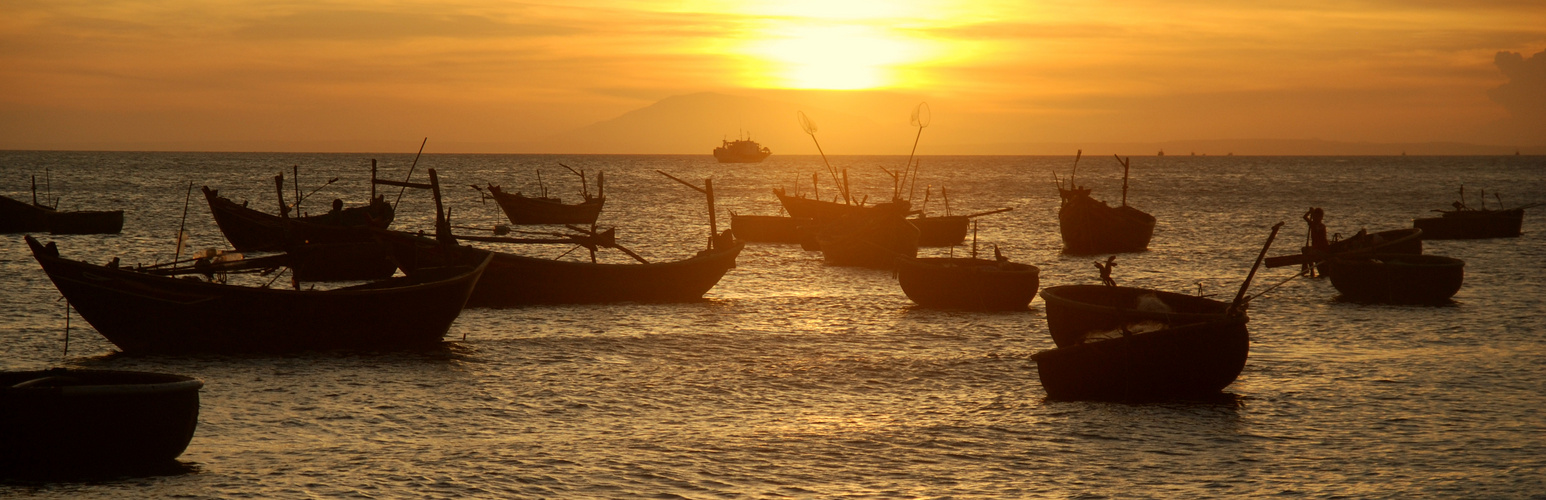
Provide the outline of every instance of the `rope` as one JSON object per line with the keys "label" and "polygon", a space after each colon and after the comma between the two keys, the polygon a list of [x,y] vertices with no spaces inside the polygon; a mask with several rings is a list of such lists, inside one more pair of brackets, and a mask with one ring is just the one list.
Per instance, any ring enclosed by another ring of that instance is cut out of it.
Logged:
{"label": "rope", "polygon": [[1304,275],[1301,274],[1295,274],[1280,282],[1271,286],[1259,293],[1251,296],[1245,300],[1248,302],[1269,292],[1293,280]]}

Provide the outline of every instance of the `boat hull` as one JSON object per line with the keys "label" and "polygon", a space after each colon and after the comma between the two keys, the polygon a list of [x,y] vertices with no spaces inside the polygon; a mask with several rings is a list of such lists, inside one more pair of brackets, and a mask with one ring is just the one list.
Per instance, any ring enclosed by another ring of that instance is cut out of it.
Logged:
{"label": "boat hull", "polygon": [[1084,194],[1070,193],[1063,203],[1059,212],[1060,231],[1064,244],[1063,253],[1077,255],[1135,252],[1146,251],[1154,230],[1156,220],[1153,216],[1128,206],[1111,207]]}
{"label": "boat hull", "polygon": [[116,234],[121,232],[124,219],[123,211],[88,211],[62,212],[0,196],[0,233],[35,233],[48,232],[52,234]]}
{"label": "boat hull", "polygon": [[[1133,322],[1152,321],[1169,326],[1218,321],[1226,314],[1228,304],[1210,299],[1175,293],[1136,288],[1095,285],[1063,285],[1043,289],[1040,294],[1045,303],[1048,329],[1056,345],[1066,347],[1082,343],[1087,333],[1092,331],[1116,329]],[[1163,304],[1164,308],[1144,307],[1145,295]]]}
{"label": "boat hull", "polygon": [[167,374],[118,371],[63,369],[0,373],[0,468],[112,467],[137,467],[172,461],[186,449],[196,429],[199,409],[199,388],[204,384],[196,378]]}
{"label": "boat hull", "polygon": [[1479,239],[1509,237],[1519,237],[1522,233],[1523,208],[1505,210],[1470,210],[1458,212],[1448,212],[1442,217],[1413,219],[1413,227],[1422,230],[1423,238],[1433,240],[1464,239]]}
{"label": "boat hull", "polygon": [[817,227],[816,236],[826,265],[862,267],[878,269],[891,269],[895,267],[898,258],[912,258],[917,256],[919,235],[918,229],[902,217],[876,213],[852,217]]}
{"label": "boat hull", "polygon": [[400,267],[411,276],[422,266],[439,265],[490,254],[493,260],[468,301],[468,307],[515,307],[529,305],[633,302],[660,303],[699,301],[732,268],[745,243],[739,242],[680,261],[644,264],[618,264],[566,261],[529,257],[462,246],[448,248],[432,239],[401,233],[383,232],[378,235],[390,245]]}
{"label": "boat hull", "polygon": [[935,217],[920,217],[909,219],[912,224],[920,230],[919,243],[919,247],[942,247],[958,245],[964,243],[969,227],[969,218],[964,216],[939,216]]}
{"label": "boat hull", "polygon": [[296,244],[366,243],[374,241],[368,229],[386,229],[394,218],[394,209],[381,198],[374,199],[369,206],[345,209],[337,213],[305,217],[284,218],[252,209],[219,196],[218,191],[203,187],[203,193],[218,227],[236,250],[244,252],[281,251]]}
{"label": "boat hull", "polygon": [[1220,321],[1200,323],[1048,350],[1034,354],[1039,378],[1050,399],[1064,400],[1147,401],[1215,396],[1237,379],[1248,357],[1249,337],[1244,316]]}
{"label": "boat hull", "polygon": [[564,204],[556,199],[528,197],[504,192],[496,186],[490,186],[490,191],[495,200],[512,224],[523,225],[563,224],[589,225],[594,224],[603,208],[605,201],[605,197],[593,197],[577,204]]}
{"label": "boat hull", "polygon": [[374,350],[426,347],[439,344],[470,295],[488,262],[469,267],[422,272],[420,277],[399,278],[334,290],[295,290],[232,286],[193,279],[158,276],[59,258],[58,250],[26,237],[36,259],[77,313],[124,353],[167,352],[280,352],[333,349]]}
{"label": "boat hull", "polygon": [[1447,304],[1463,285],[1464,263],[1461,259],[1429,255],[1387,254],[1374,254],[1359,258],[1335,258],[1322,263],[1318,266],[1341,294],[1341,299],[1356,302],[1400,304]]}
{"label": "boat hull", "polygon": [[6,197],[0,195],[0,233],[39,233],[47,231],[47,210],[28,203]]}
{"label": "boat hull", "polygon": [[396,272],[397,266],[387,246],[375,241],[359,243],[335,243],[300,245],[290,247],[286,251],[291,269],[297,280],[311,282],[374,280],[389,278]]}
{"label": "boat hull", "polygon": [[781,216],[756,216],[731,214],[731,229],[737,239],[749,242],[784,243],[800,243],[802,239],[802,233],[799,228],[808,222],[802,223],[800,219]]}
{"label": "boat hull", "polygon": [[918,258],[899,260],[896,265],[899,284],[907,296],[920,306],[947,309],[1024,311],[1036,295],[1039,285],[1039,268],[1031,265],[970,258]]}

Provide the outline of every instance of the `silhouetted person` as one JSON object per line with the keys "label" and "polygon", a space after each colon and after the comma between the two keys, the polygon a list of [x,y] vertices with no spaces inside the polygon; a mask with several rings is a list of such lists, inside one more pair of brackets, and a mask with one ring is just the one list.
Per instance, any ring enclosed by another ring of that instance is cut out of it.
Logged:
{"label": "silhouetted person", "polygon": [[332,202],[332,208],[331,213],[336,214],[341,213],[344,207],[344,202],[340,199],[335,198]]}
{"label": "silhouetted person", "polygon": [[[1310,239],[1310,243],[1309,250],[1320,253],[1320,257],[1330,253],[1329,241],[1327,237],[1327,230],[1325,224],[1323,223],[1324,213],[1321,208],[1316,207],[1310,209],[1302,218],[1306,221],[1309,227]],[[1312,253],[1308,251],[1304,253]]]}

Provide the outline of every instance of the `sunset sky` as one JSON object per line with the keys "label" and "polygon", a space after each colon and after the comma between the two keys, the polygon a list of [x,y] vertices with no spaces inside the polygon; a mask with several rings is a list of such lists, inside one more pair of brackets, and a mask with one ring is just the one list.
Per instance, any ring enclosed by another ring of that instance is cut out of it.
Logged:
{"label": "sunset sky", "polygon": [[[434,137],[444,151],[569,152],[548,139],[677,96],[708,92],[822,106],[906,128],[910,102],[929,101],[935,117],[930,138],[943,144],[1026,142],[1148,142],[1193,139],[1318,139],[1358,142],[1448,141],[1521,146],[1546,146],[1546,2],[1497,0],[1318,2],[1105,1],[770,1],[354,2],[7,0],[0,21],[0,149],[355,150],[389,147],[411,152],[423,137]],[[707,149],[735,129],[701,139]]]}

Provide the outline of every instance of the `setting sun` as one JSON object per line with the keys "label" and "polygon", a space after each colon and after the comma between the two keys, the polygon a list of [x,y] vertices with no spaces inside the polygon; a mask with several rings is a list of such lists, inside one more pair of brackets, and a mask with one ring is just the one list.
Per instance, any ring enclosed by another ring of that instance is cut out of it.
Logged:
{"label": "setting sun", "polygon": [[905,86],[897,77],[897,66],[919,61],[925,52],[918,41],[905,39],[874,27],[849,25],[803,26],[770,30],[766,38],[751,42],[746,50],[767,63],[753,78],[752,85],[762,87],[808,89],[850,90]]}

